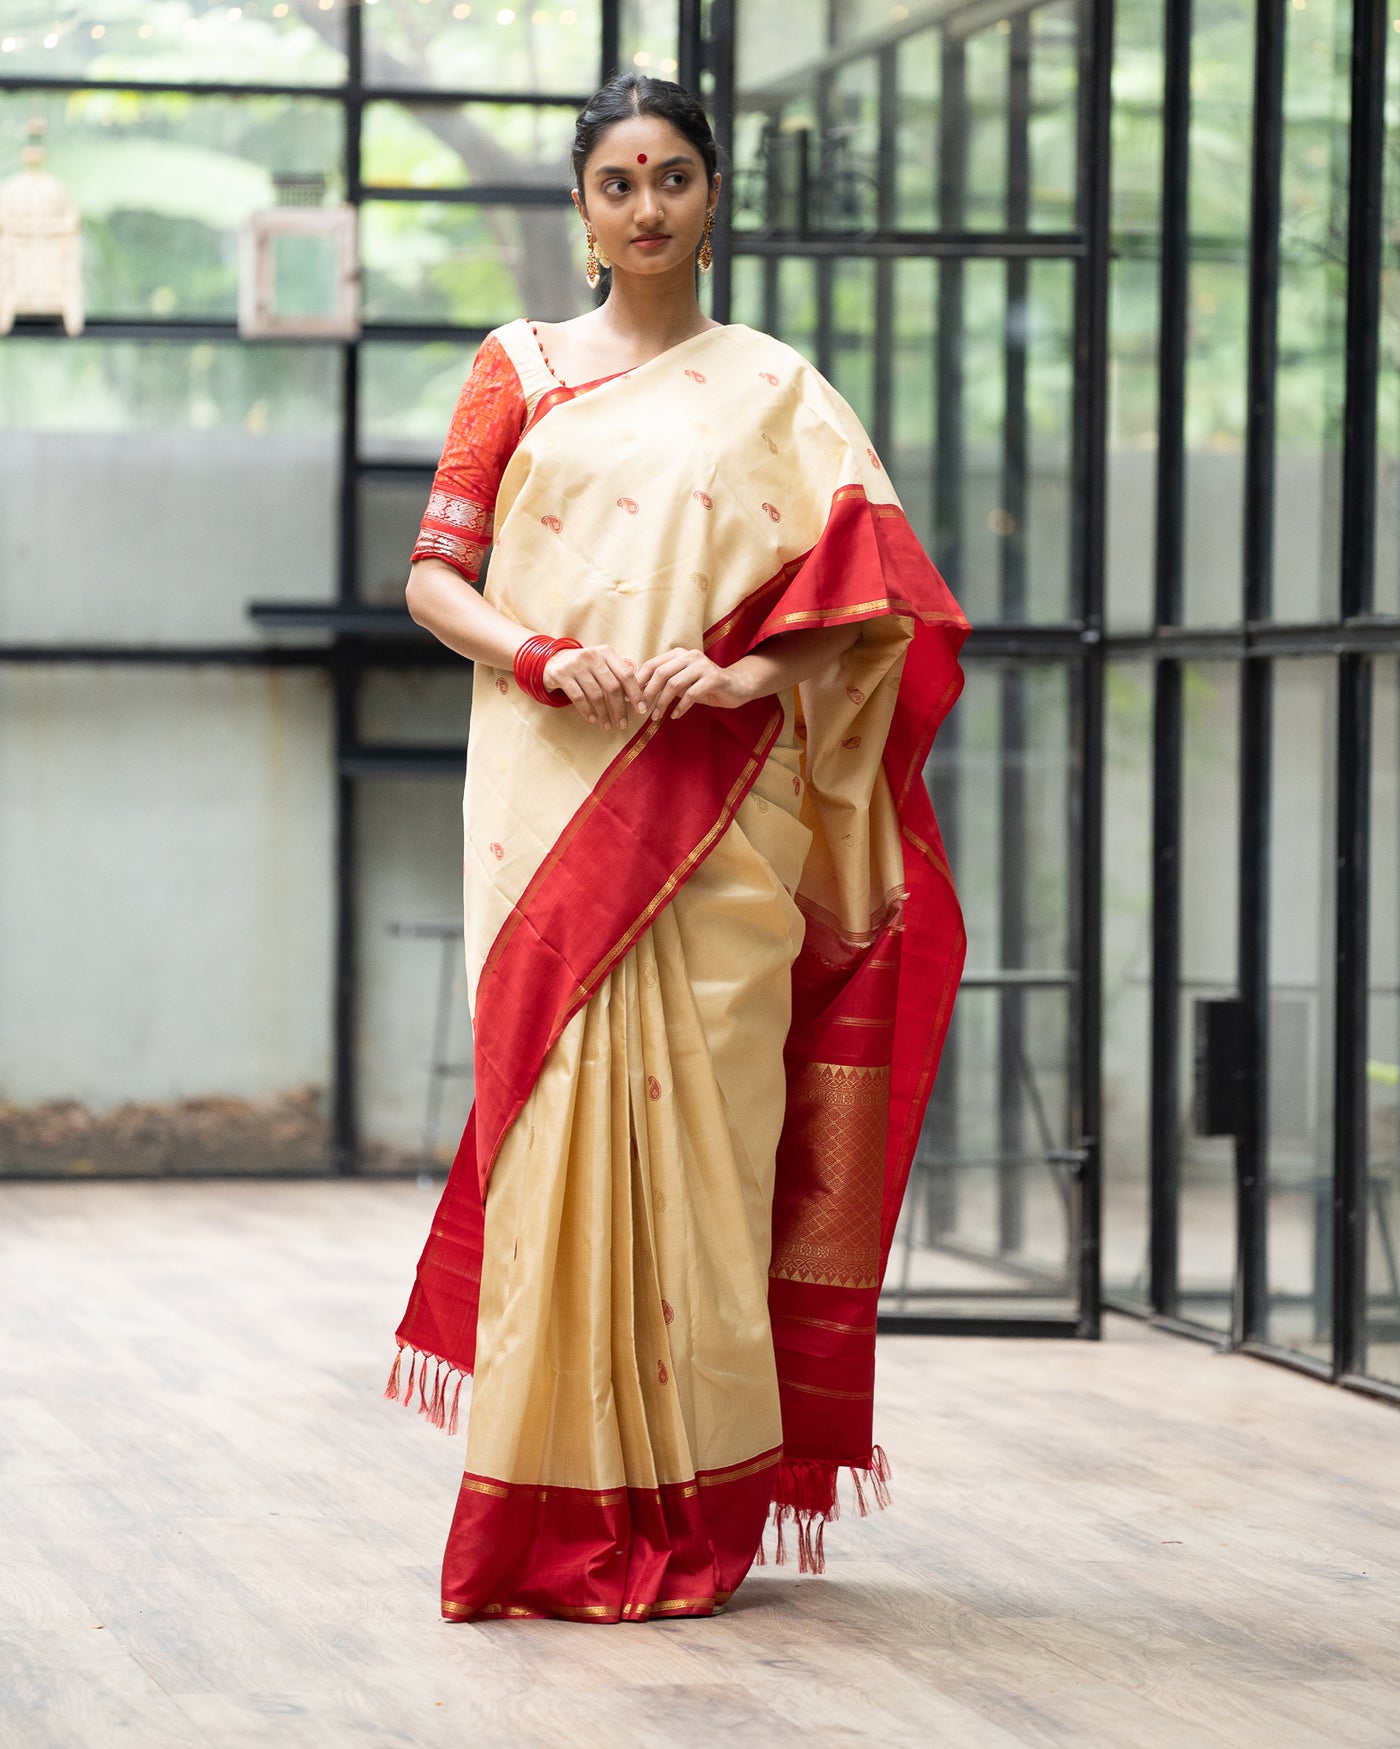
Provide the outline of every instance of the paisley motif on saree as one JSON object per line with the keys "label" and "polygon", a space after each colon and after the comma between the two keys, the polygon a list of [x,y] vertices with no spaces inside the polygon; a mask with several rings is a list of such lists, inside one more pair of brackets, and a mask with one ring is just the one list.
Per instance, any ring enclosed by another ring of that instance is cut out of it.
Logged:
{"label": "paisley motif on saree", "polygon": [[871,1430],[876,1299],[963,960],[962,920],[921,772],[937,728],[958,694],[965,618],[915,538],[860,422],[827,382],[789,347],[739,324],[705,333],[570,400],[558,394],[524,322],[492,337],[517,366],[531,406],[497,493],[487,598],[526,627],[610,644],[636,660],[678,644],[729,663],[780,631],[859,621],[862,635],[842,659],[783,699],[645,724],[620,739],[523,697],[510,675],[477,668],[465,805],[464,893],[477,1100],[417,1271],[391,1387],[445,1422],[463,1375],[476,1369],[467,1469],[443,1576],[447,1616],[546,1613],[600,1620],[709,1610],[735,1587],[757,1552],[764,1515],[796,1521],[803,1566],[820,1566],[820,1526],[836,1514],[836,1470],[845,1464],[883,1493],[884,1467]]}

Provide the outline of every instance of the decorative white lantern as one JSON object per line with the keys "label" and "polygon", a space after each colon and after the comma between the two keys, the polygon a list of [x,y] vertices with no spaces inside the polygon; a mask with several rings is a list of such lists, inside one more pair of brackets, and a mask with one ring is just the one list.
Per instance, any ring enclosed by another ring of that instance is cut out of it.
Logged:
{"label": "decorative white lantern", "polygon": [[239,291],[239,333],[244,338],[356,338],[359,332],[358,246],[355,208],[347,205],[327,207],[302,204],[303,193],[292,185],[306,181],[306,193],[314,197],[321,178],[280,178],[278,191],[289,204],[251,214],[242,231]]}
{"label": "decorative white lantern", "polygon": [[17,315],[59,316],[69,337],[81,333],[84,323],[82,288],[80,221],[76,205],[62,182],[43,168],[42,123],[34,121],[29,128],[32,143],[22,153],[25,168],[0,186],[0,336],[10,333]]}

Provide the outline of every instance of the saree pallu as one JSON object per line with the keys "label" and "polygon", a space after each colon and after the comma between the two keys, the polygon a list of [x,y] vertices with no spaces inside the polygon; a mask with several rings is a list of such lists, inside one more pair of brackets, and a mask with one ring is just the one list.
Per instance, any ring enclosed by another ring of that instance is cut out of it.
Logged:
{"label": "saree pallu", "polygon": [[[713,1612],[758,1556],[766,1518],[795,1523],[802,1566],[819,1568],[841,1465],[882,1494],[884,1469],[871,1426],[876,1298],[963,959],[962,922],[921,772],[936,729],[959,692],[963,615],[914,537],[859,420],[801,355],[756,330],[712,329],[567,403],[540,396],[499,486],[486,597],[525,627],[609,644],[638,663],[670,646],[701,647],[723,665],[784,630],[858,622],[862,634],[842,657],[788,696],[643,724],[623,738],[533,702],[506,673],[477,667],[464,809],[466,950],[476,1055],[476,1102],[420,1262],[389,1387],[443,1423],[454,1419],[463,1376],[475,1371],[465,1472],[443,1567],[443,1612],[450,1619],[534,1614],[603,1621]],[[523,323],[497,337],[529,369]]]}

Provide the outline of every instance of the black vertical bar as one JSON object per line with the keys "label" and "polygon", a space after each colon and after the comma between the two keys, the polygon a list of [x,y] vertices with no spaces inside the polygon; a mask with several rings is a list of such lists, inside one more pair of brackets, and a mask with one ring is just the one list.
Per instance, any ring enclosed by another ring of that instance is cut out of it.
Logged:
{"label": "black vertical bar", "polygon": [[1386,0],[1355,0],[1352,39],[1346,338],[1347,359],[1343,449],[1341,560],[1341,615],[1345,618],[1372,610],[1374,599],[1377,419],[1384,179],[1386,58],[1388,37]]}
{"label": "black vertical bar", "polygon": [[[1027,461],[1028,264],[1022,259],[1006,262],[1004,325],[1004,408],[999,499],[1000,620],[1019,624],[1027,615],[1026,541]],[[1000,713],[1000,884],[999,907],[1000,965],[1008,971],[1023,968],[1027,960],[1025,763],[1027,744],[1026,673],[1014,665],[1002,671]],[[999,1010],[998,1211],[999,1251],[1013,1254],[1023,1249],[1026,1181],[1023,1090],[1015,1066],[1031,1054],[1025,1034],[1027,1007],[1024,992],[1013,987],[1001,991]],[[1007,42],[1006,227],[1012,233],[1025,231],[1029,214],[1030,27],[1026,13],[1014,16]]]}
{"label": "black vertical bar", "polygon": [[1237,1274],[1233,1334],[1235,1341],[1263,1339],[1267,1325],[1267,1191],[1269,1000],[1268,944],[1270,784],[1272,673],[1267,660],[1246,660],[1242,665],[1240,697],[1240,864],[1238,934],[1239,986],[1246,1017],[1246,1046],[1242,1092],[1242,1128],[1234,1146],[1237,1183]]}
{"label": "black vertical bar", "polygon": [[[1182,665],[1168,658],[1156,667],[1153,715],[1152,886],[1149,1137],[1149,1303],[1159,1315],[1179,1314],[1180,1149],[1177,1118],[1179,1108],[1181,961],[1180,873],[1182,762]],[[1189,212],[1192,0],[1166,0],[1163,43],[1161,233],[1154,583],[1156,624],[1179,625],[1182,615],[1185,498],[1185,419],[1190,245]]]}
{"label": "black vertical bar", "polygon": [[701,96],[701,73],[706,64],[702,32],[702,0],[679,0],[677,23],[677,82],[688,90]]}
{"label": "black vertical bar", "polygon": [[[1338,1374],[1364,1371],[1367,1365],[1368,1117],[1366,1066],[1369,1019],[1369,869],[1372,664],[1344,656],[1339,675],[1337,894],[1333,1272],[1334,1369]],[[1386,61],[1388,37],[1386,0],[1355,0],[1352,19],[1348,237],[1347,360],[1343,450],[1341,554],[1341,616],[1346,618],[1372,610],[1374,599],[1378,374],[1384,178]]]}
{"label": "black vertical bar", "polygon": [[[734,0],[710,0],[708,11],[709,35],[704,58],[712,76],[713,123],[722,171],[732,173],[734,132],[735,64]],[[733,189],[721,200],[712,239],[713,253],[711,307],[713,317],[720,322],[731,321],[733,256],[732,245]],[[763,320],[767,326],[768,312],[766,298]],[[770,207],[767,221],[771,224],[773,215]]]}
{"label": "black vertical bar", "polygon": [[[358,970],[356,931],[358,872],[356,855],[355,784],[341,769],[341,758],[356,741],[360,657],[355,646],[337,638],[329,665],[334,705],[334,881],[331,1142],[332,1168],[345,1175],[358,1171],[358,1107],[355,1047]],[[359,466],[358,428],[359,347],[353,340],[343,347],[337,579],[339,600],[352,603],[357,597]],[[364,77],[362,8],[347,7],[344,25],[347,66],[344,111],[347,201],[358,209],[362,196],[361,151]]]}
{"label": "black vertical bar", "polygon": [[1155,551],[1156,620],[1163,626],[1181,622],[1185,492],[1185,450],[1184,446],[1190,243],[1189,204],[1192,0],[1166,0],[1164,50],[1158,387],[1159,421],[1156,478]]}
{"label": "black vertical bar", "polygon": [[1153,719],[1151,1012],[1150,1023],[1151,1091],[1149,1109],[1150,1179],[1149,1302],[1156,1313],[1175,1317],[1179,1308],[1180,1147],[1178,1139],[1180,1003],[1180,846],[1182,826],[1182,663],[1167,658],[1157,664]]}
{"label": "black vertical bar", "polygon": [[[893,427],[893,382],[895,335],[895,260],[883,256],[874,263],[875,290],[874,309],[873,401],[870,429],[875,448],[882,455],[890,450]],[[895,229],[897,204],[895,180],[898,161],[899,97],[897,47],[889,46],[878,55],[877,225],[884,234]]]}
{"label": "black vertical bar", "polygon": [[620,69],[621,51],[621,0],[601,0],[599,45],[600,51],[599,85],[605,84]]}
{"label": "black vertical bar", "polygon": [[[1269,982],[1268,918],[1270,826],[1271,673],[1266,661],[1246,659],[1241,692],[1240,989],[1250,1019],[1251,1061],[1247,1066],[1245,1127],[1237,1145],[1240,1280],[1237,1295],[1237,1337],[1264,1339],[1268,1323],[1267,1247]],[[1251,184],[1247,394],[1244,446],[1243,613],[1247,622],[1267,618],[1271,612],[1275,481],[1274,456],[1285,42],[1285,0],[1257,0]]]}
{"label": "black vertical bar", "polygon": [[[935,262],[936,287],[934,381],[935,431],[932,472],[933,557],[957,588],[962,567],[965,457],[963,396],[964,262],[954,256]],[[941,44],[939,174],[939,222],[943,229],[958,231],[963,223],[967,128],[965,44],[962,38],[945,33]],[[958,1217],[959,1091],[959,1030],[956,1019],[944,1047],[936,1091],[939,1098],[940,1152],[947,1164],[930,1172],[926,1198],[929,1240],[956,1227]],[[954,869],[959,825],[957,756],[961,738],[961,713],[954,712],[939,734],[949,776],[933,794]]]}
{"label": "black vertical bar", "polygon": [[1366,1278],[1368,1187],[1366,1066],[1369,988],[1369,818],[1371,661],[1348,654],[1340,659],[1339,688],[1335,1055],[1332,1311],[1334,1338],[1334,1375],[1364,1370],[1366,1354]]}
{"label": "black vertical bar", "polygon": [[1274,456],[1283,135],[1283,85],[1285,54],[1285,0],[1257,0],[1248,308],[1247,402],[1244,441],[1244,618],[1249,621],[1267,618],[1271,613],[1275,479]]}
{"label": "black vertical bar", "polygon": [[336,762],[334,822],[335,893],[334,930],[335,977],[333,1015],[332,1166],[337,1173],[351,1174],[359,1170],[357,1076],[355,1042],[358,992],[356,810],[356,781],[339,768],[341,758],[356,743],[358,660],[340,639],[331,655],[330,672],[333,691]]}
{"label": "black vertical bar", "polygon": [[1102,639],[1106,555],[1110,174],[1114,0],[1083,0],[1080,12],[1079,216],[1089,253],[1077,269],[1075,353],[1074,476],[1077,485],[1071,575],[1080,578],[1084,650],[1080,663],[1078,744],[1080,761],[1077,906],[1071,938],[1079,970],[1078,1003],[1070,1033],[1079,1040],[1079,1058],[1072,1066],[1078,1082],[1078,1143],[1084,1153],[1080,1175],[1078,1280],[1080,1333],[1091,1338],[1100,1334],[1102,1279],[1101,1105],[1104,722],[1105,659]]}

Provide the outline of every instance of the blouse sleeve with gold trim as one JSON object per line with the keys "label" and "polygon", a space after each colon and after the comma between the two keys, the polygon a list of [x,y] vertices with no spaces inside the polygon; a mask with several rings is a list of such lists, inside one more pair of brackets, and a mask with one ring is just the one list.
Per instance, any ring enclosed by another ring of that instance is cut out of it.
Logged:
{"label": "blouse sleeve with gold trim", "polygon": [[480,347],[459,398],[412,555],[412,561],[435,557],[451,566],[470,582],[476,582],[484,553],[491,542],[495,501],[504,470],[519,440],[528,413],[518,373],[498,339],[489,335]]}

